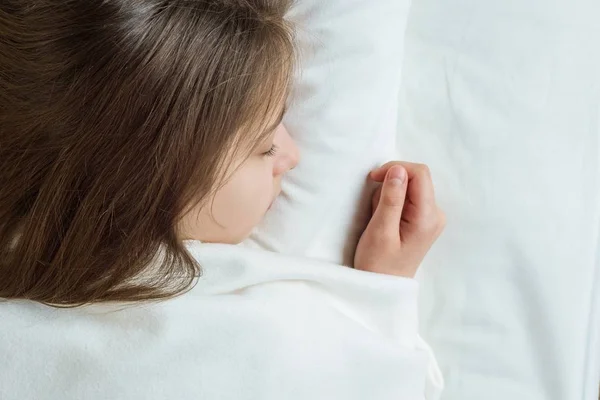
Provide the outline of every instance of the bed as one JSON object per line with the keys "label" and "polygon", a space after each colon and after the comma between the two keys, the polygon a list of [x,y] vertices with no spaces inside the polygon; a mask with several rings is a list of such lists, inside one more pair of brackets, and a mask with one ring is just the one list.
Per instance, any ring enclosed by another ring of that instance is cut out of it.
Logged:
{"label": "bed", "polygon": [[448,228],[422,264],[418,278],[421,288],[421,332],[435,350],[446,381],[444,400],[596,400],[600,373],[600,38],[600,3],[592,0],[565,1],[419,0],[343,0],[323,2],[310,0],[298,2],[292,17],[299,23],[303,65],[285,121],[304,155],[300,165],[282,182],[283,196],[245,245],[351,264],[353,248],[368,217],[368,203],[374,186],[364,179],[370,168],[392,158],[427,163],[432,170],[437,197],[448,218]]}

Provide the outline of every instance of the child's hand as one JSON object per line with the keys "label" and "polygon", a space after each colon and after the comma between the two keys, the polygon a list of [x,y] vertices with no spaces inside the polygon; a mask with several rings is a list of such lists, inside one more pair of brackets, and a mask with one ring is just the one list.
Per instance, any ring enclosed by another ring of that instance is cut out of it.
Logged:
{"label": "child's hand", "polygon": [[413,278],[425,255],[445,227],[445,214],[436,204],[429,168],[425,165],[406,162],[392,161],[370,172],[370,178],[384,184],[374,193],[372,202],[373,214],[358,243],[354,259],[354,265],[356,269]]}

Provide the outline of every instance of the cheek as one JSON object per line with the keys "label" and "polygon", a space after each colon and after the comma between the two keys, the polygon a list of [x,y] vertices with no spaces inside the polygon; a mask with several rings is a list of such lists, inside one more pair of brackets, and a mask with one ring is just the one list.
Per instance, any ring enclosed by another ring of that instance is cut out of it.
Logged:
{"label": "cheek", "polygon": [[228,229],[241,230],[252,228],[255,224],[259,222],[271,202],[273,189],[273,183],[272,174],[262,166],[259,165],[254,168],[247,168],[238,172],[216,196],[213,211],[215,217],[219,223]]}

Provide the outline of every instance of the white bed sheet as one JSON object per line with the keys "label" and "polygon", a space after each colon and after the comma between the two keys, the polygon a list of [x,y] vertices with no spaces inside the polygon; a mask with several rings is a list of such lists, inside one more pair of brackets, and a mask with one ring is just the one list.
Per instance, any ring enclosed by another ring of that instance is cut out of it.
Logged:
{"label": "white bed sheet", "polygon": [[398,146],[401,158],[430,164],[438,197],[449,218],[446,231],[424,262],[419,278],[425,281],[422,292],[422,333],[434,349],[447,383],[443,400],[597,400],[600,356],[599,336],[600,238],[600,3],[596,0],[567,1],[414,0],[409,17],[399,107]]}

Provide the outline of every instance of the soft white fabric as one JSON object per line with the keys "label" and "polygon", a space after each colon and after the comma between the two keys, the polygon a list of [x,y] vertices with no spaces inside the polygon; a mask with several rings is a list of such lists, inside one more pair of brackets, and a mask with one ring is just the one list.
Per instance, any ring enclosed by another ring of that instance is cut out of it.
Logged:
{"label": "soft white fabric", "polygon": [[403,37],[411,0],[300,0],[289,15],[299,28],[298,40],[301,51],[301,73],[295,83],[288,112],[284,121],[300,150],[301,163],[282,180],[283,195],[276,200],[270,212],[243,245],[267,249],[287,254],[301,255],[352,266],[356,244],[368,218],[370,207],[369,194],[375,186],[366,179],[370,169],[395,157],[394,141],[396,127],[398,90],[400,85]]}
{"label": "soft white fabric", "polygon": [[[55,309],[25,301],[0,302],[0,399],[72,400],[235,399],[334,399],[355,400],[374,399],[438,399],[443,381],[431,350],[418,334],[417,303],[418,284],[413,280],[359,271],[338,264],[351,264],[356,241],[367,217],[365,177],[370,168],[393,157],[403,33],[410,0],[301,0],[293,10],[293,17],[299,24],[302,75],[298,79],[285,122],[302,151],[302,163],[283,181],[283,195],[246,245],[293,254],[285,256],[241,246],[190,244],[191,249],[206,271],[193,291],[167,302],[125,306],[98,305],[75,309]],[[292,255],[312,256],[326,261],[298,257]]]}
{"label": "soft white fabric", "polygon": [[405,45],[405,56],[400,103],[398,144],[401,158],[430,164],[438,197],[448,216],[448,227],[422,266],[422,333],[434,349],[446,381],[443,400],[597,400],[600,371],[600,297],[600,4],[599,0],[515,1],[477,0],[413,1]]}
{"label": "soft white fabric", "polygon": [[411,400],[439,398],[441,377],[429,348],[417,335],[417,298],[418,284],[415,280],[361,271],[338,265],[231,245],[188,242],[189,250],[204,268],[195,288],[183,296],[163,302],[132,305],[98,305],[72,309],[57,309],[26,301],[0,302],[0,400],[84,400],[232,399],[290,400],[343,399]]}
{"label": "soft white fabric", "polygon": [[[358,196],[368,166],[393,157],[428,163],[433,170],[438,198],[448,217],[449,225],[420,270],[424,283],[421,295],[425,335],[439,355],[449,387],[443,399],[596,400],[600,370],[600,176],[599,101],[600,3],[596,0],[517,1],[469,0],[416,0],[411,8],[399,103],[397,152],[390,148],[389,123],[395,112],[384,107],[397,104],[393,90],[401,69],[406,3],[391,1],[314,0],[302,3],[314,11],[296,13],[315,30],[302,40],[316,48],[305,61],[307,69],[299,84],[287,121],[305,157],[283,185],[285,195],[247,244],[350,263],[357,226],[364,224],[368,189]],[[382,114],[372,119],[376,105]],[[354,225],[351,215],[359,209]],[[388,56],[391,64],[380,61]]]}

